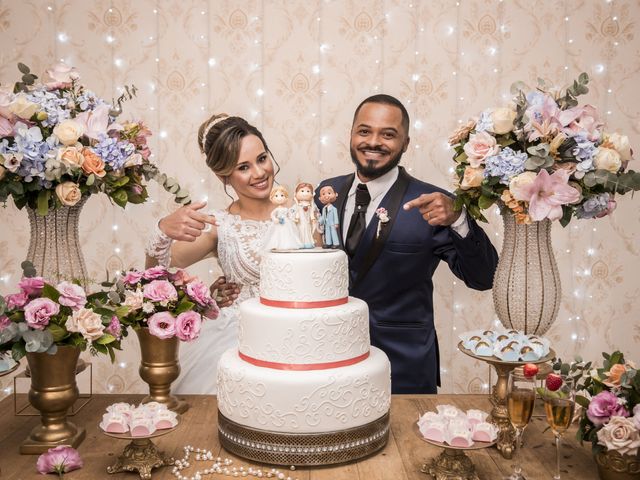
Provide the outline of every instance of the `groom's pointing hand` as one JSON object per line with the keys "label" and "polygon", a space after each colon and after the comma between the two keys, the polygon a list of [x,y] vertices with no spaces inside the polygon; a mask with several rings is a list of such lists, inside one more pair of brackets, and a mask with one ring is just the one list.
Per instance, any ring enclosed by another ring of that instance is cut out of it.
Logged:
{"label": "groom's pointing hand", "polygon": [[417,207],[423,218],[432,226],[448,226],[454,223],[459,217],[462,212],[454,211],[454,206],[453,199],[446,195],[440,192],[436,192],[428,194],[423,194],[416,198],[404,204],[403,208],[407,211]]}

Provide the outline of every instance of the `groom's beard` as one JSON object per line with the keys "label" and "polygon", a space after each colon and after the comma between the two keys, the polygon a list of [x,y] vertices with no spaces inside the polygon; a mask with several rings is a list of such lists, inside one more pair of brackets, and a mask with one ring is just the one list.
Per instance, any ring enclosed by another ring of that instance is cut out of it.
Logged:
{"label": "groom's beard", "polygon": [[[356,150],[351,146],[350,151],[352,161],[356,167],[358,173],[364,177],[371,180],[378,178],[389,172],[398,165],[404,152],[399,152],[397,156],[393,158],[386,164],[380,167],[375,167],[375,162],[369,161],[366,165],[362,165],[358,160]],[[380,149],[370,148],[370,150],[383,152],[385,150]]]}

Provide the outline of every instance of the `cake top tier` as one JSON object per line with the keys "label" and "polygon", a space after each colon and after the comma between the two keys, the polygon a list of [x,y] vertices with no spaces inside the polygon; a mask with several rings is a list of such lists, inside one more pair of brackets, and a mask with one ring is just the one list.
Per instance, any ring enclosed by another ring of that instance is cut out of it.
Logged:
{"label": "cake top tier", "polygon": [[260,301],[265,305],[288,308],[317,308],[337,305],[347,302],[348,294],[348,263],[346,254],[340,250],[328,250],[315,249],[284,252],[267,252],[261,261],[260,272]]}

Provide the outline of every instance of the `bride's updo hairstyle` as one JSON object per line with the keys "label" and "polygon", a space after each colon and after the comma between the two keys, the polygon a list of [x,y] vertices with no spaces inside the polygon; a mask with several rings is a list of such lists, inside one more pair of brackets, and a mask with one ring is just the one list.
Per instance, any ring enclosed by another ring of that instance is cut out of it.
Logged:
{"label": "bride's updo hairstyle", "polygon": [[235,116],[230,116],[224,113],[220,113],[212,116],[199,127],[198,134],[198,143],[201,151],[206,157],[207,166],[218,176],[223,178],[229,176],[234,170],[237,164],[241,148],[242,139],[249,135],[255,135],[261,140],[267,153],[273,158],[271,153],[261,132],[255,127],[242,118]]}

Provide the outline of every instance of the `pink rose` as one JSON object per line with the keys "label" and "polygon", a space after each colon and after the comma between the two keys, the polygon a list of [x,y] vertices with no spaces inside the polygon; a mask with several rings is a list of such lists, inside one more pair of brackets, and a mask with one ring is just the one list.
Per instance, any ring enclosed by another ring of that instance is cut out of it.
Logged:
{"label": "pink rose", "polygon": [[42,294],[41,293],[45,283],[44,279],[41,277],[25,277],[18,283],[18,287],[28,295],[32,297]]}
{"label": "pink rose", "polygon": [[22,308],[27,303],[29,299],[27,293],[22,291],[14,294],[6,295],[5,299],[9,310],[16,308]]}
{"label": "pink rose", "polygon": [[143,278],[143,274],[140,272],[135,270],[131,270],[126,273],[126,274],[123,279],[123,282],[127,284],[132,285],[136,284]]}
{"label": "pink rose", "polygon": [[592,399],[587,410],[587,416],[592,423],[597,426],[601,426],[607,424],[611,417],[617,416],[628,417],[629,413],[624,407],[618,403],[618,397],[609,391],[603,391],[592,398]]}
{"label": "pink rose", "polygon": [[197,339],[200,333],[202,320],[199,313],[192,311],[187,311],[178,315],[175,322],[175,334],[181,341],[191,341]]}
{"label": "pink rose", "polygon": [[168,312],[158,312],[151,316],[148,320],[149,333],[159,338],[164,339],[173,338],[176,332],[175,327],[176,322],[174,317]]}
{"label": "pink rose", "polygon": [[610,451],[616,451],[623,455],[627,454],[632,456],[636,455],[640,446],[640,433],[631,419],[625,418],[619,416],[615,416],[611,418],[610,422],[597,432],[598,444],[605,446]]}
{"label": "pink rose", "polygon": [[186,270],[182,269],[178,269],[176,273],[170,275],[170,279],[175,286],[181,286],[189,283],[196,279],[196,277],[189,275]]}
{"label": "pink rose", "polygon": [[113,316],[109,324],[106,329],[106,332],[111,334],[112,335],[117,339],[121,339],[122,337],[122,326],[117,316]]}
{"label": "pink rose", "polygon": [[44,330],[45,326],[48,325],[51,317],[59,313],[59,304],[47,298],[38,298],[33,300],[25,306],[24,311],[25,319],[30,327],[39,330]]}
{"label": "pink rose", "polygon": [[73,311],[72,315],[68,317],[65,323],[65,326],[69,332],[76,332],[81,334],[87,341],[92,342],[102,337],[105,328],[102,323],[101,316],[90,309],[82,308]]}
{"label": "pink rose", "polygon": [[143,287],[143,294],[145,298],[155,302],[163,302],[176,301],[178,298],[178,294],[174,286],[168,280],[154,280]]}
{"label": "pink rose", "polygon": [[186,291],[189,297],[197,303],[202,306],[207,306],[212,303],[212,299],[209,288],[201,281],[192,281],[186,285]]}
{"label": "pink rose", "polygon": [[166,276],[168,275],[168,271],[165,267],[161,266],[156,266],[148,269],[144,271],[142,275],[145,280],[151,280]]}
{"label": "pink rose", "polygon": [[86,294],[83,288],[78,285],[65,281],[63,281],[56,287],[60,294],[61,295],[58,301],[61,305],[70,307],[74,310],[84,307],[87,301]]}
{"label": "pink rose", "polygon": [[7,327],[11,324],[11,320],[5,315],[0,315],[0,331],[4,330]]}
{"label": "pink rose", "polygon": [[499,152],[500,148],[497,144],[495,137],[494,137],[485,131],[470,135],[469,141],[464,146],[464,151],[467,155],[471,167],[476,168],[480,167],[488,157],[495,155]]}
{"label": "pink rose", "polygon": [[83,467],[83,462],[77,450],[74,449],[68,446],[59,446],[50,449],[46,452],[39,456],[36,466],[39,473],[43,474],[56,473],[61,476],[63,474]]}

